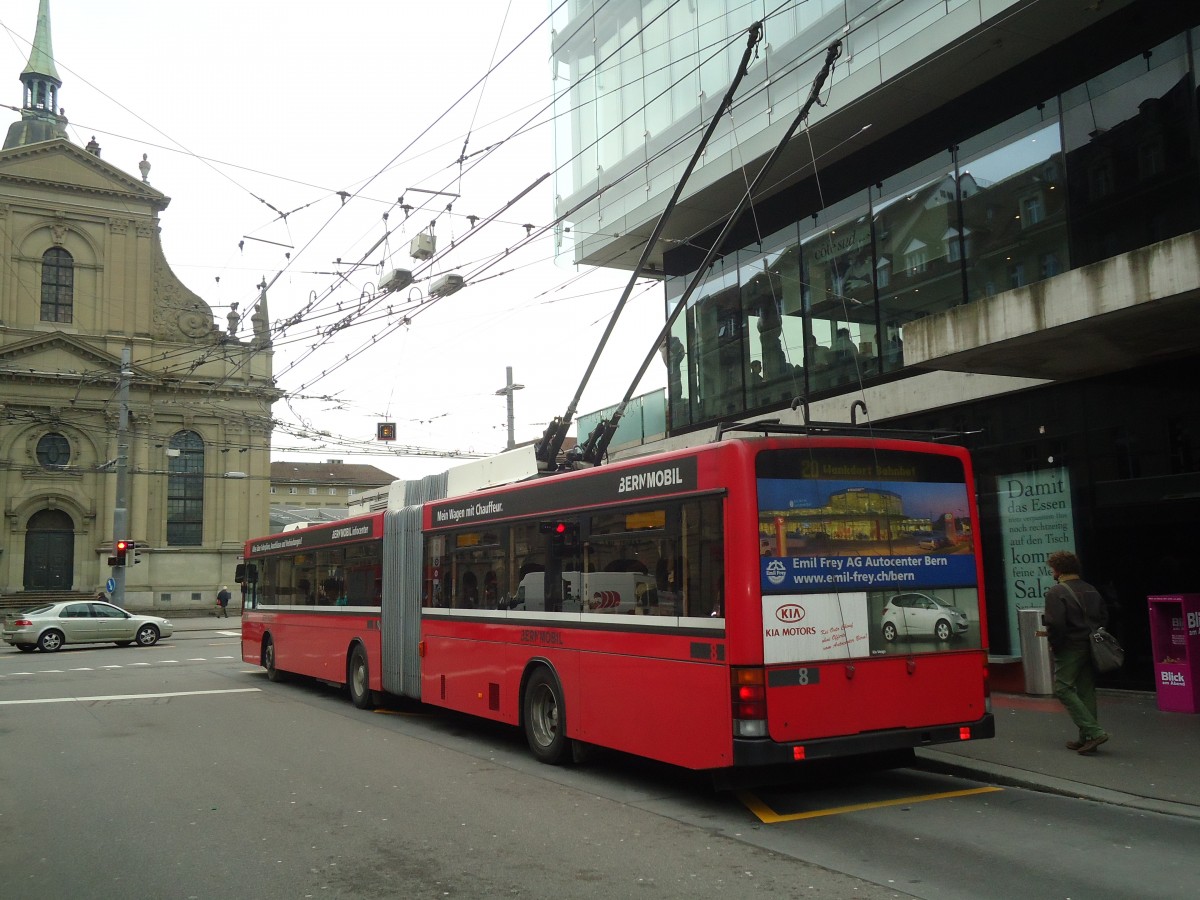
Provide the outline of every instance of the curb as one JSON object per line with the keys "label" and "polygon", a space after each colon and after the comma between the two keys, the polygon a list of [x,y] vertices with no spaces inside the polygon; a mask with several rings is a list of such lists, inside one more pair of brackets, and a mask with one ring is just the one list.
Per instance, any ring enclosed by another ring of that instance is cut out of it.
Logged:
{"label": "curb", "polygon": [[915,768],[925,771],[974,779],[984,778],[993,783],[1067,797],[1190,819],[1200,819],[1200,809],[1192,805],[1132,794],[999,764],[966,758],[942,751],[919,748],[916,752]]}

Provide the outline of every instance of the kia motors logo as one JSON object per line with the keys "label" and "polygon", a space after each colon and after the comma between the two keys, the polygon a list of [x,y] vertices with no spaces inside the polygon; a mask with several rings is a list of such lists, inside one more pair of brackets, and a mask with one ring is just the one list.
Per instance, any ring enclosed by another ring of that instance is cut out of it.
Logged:
{"label": "kia motors logo", "polygon": [[775,615],[780,622],[786,624],[794,624],[803,620],[806,614],[804,608],[798,604],[785,604],[777,608]]}

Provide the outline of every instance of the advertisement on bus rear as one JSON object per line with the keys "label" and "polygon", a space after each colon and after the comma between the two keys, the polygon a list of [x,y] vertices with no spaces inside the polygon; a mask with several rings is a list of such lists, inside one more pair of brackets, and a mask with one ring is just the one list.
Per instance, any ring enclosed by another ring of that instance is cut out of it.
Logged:
{"label": "advertisement on bus rear", "polygon": [[772,663],[861,657],[898,653],[929,652],[981,645],[975,543],[965,483],[861,478],[759,477],[758,482],[758,533],[766,661]]}
{"label": "advertisement on bus rear", "polygon": [[851,591],[922,586],[958,586],[975,584],[974,533],[967,515],[969,506],[964,483],[945,483],[762,478],[758,479],[760,572],[763,592],[772,593],[840,590]]}

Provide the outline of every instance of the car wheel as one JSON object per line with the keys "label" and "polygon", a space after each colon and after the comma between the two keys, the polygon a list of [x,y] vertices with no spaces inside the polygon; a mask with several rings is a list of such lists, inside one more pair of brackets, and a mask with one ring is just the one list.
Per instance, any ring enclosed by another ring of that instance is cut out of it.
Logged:
{"label": "car wheel", "polygon": [[36,646],[44,652],[51,652],[59,650],[65,642],[63,632],[52,629],[43,633],[39,638]]}
{"label": "car wheel", "polygon": [[261,657],[263,666],[266,670],[268,679],[273,682],[280,682],[283,678],[283,674],[280,670],[276,668],[276,655],[273,640],[269,637],[264,640]]}
{"label": "car wheel", "polygon": [[17,648],[22,652],[30,652],[34,651],[38,646],[34,644],[16,644]]}
{"label": "car wheel", "polygon": [[149,647],[154,645],[158,642],[160,635],[159,630],[152,624],[146,623],[139,628],[136,636],[136,640],[139,645],[145,647]]}
{"label": "car wheel", "polygon": [[134,641],[126,640],[114,642],[118,647],[126,647],[131,645]]}
{"label": "car wheel", "polygon": [[943,641],[948,641],[952,634],[951,624],[945,620],[939,620],[935,626],[935,634],[938,640]]}
{"label": "car wheel", "polygon": [[526,688],[523,707],[524,728],[528,744],[533,754],[540,762],[555,765],[563,761],[569,746],[565,726],[565,710],[560,686],[554,674],[543,666],[533,673]]}
{"label": "car wheel", "polygon": [[893,622],[885,622],[882,629],[884,639],[888,642],[894,642],[897,637],[897,630]]}
{"label": "car wheel", "polygon": [[372,699],[369,684],[369,669],[366,652],[361,646],[356,646],[351,656],[348,674],[348,687],[350,699],[358,709],[369,709],[372,705]]}

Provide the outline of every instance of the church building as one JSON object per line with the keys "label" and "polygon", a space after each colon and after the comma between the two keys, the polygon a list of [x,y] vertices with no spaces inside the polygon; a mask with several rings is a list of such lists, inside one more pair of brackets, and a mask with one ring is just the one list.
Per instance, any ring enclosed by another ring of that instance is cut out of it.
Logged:
{"label": "church building", "polygon": [[160,239],[160,216],[171,199],[149,183],[150,161],[143,154],[136,176],[103,157],[94,137],[85,148],[71,141],[59,100],[61,84],[52,49],[49,0],[40,0],[35,36],[27,66],[19,75],[23,93],[20,118],[10,125],[0,155],[0,499],[0,606],[20,606],[61,594],[93,595],[110,581],[115,540],[135,542],[113,599],[130,609],[180,612],[210,605],[220,585],[231,582],[245,539],[268,531],[269,448],[274,387],[265,292],[244,322],[235,309],[218,325],[209,305],[176,277],[165,258]]}

